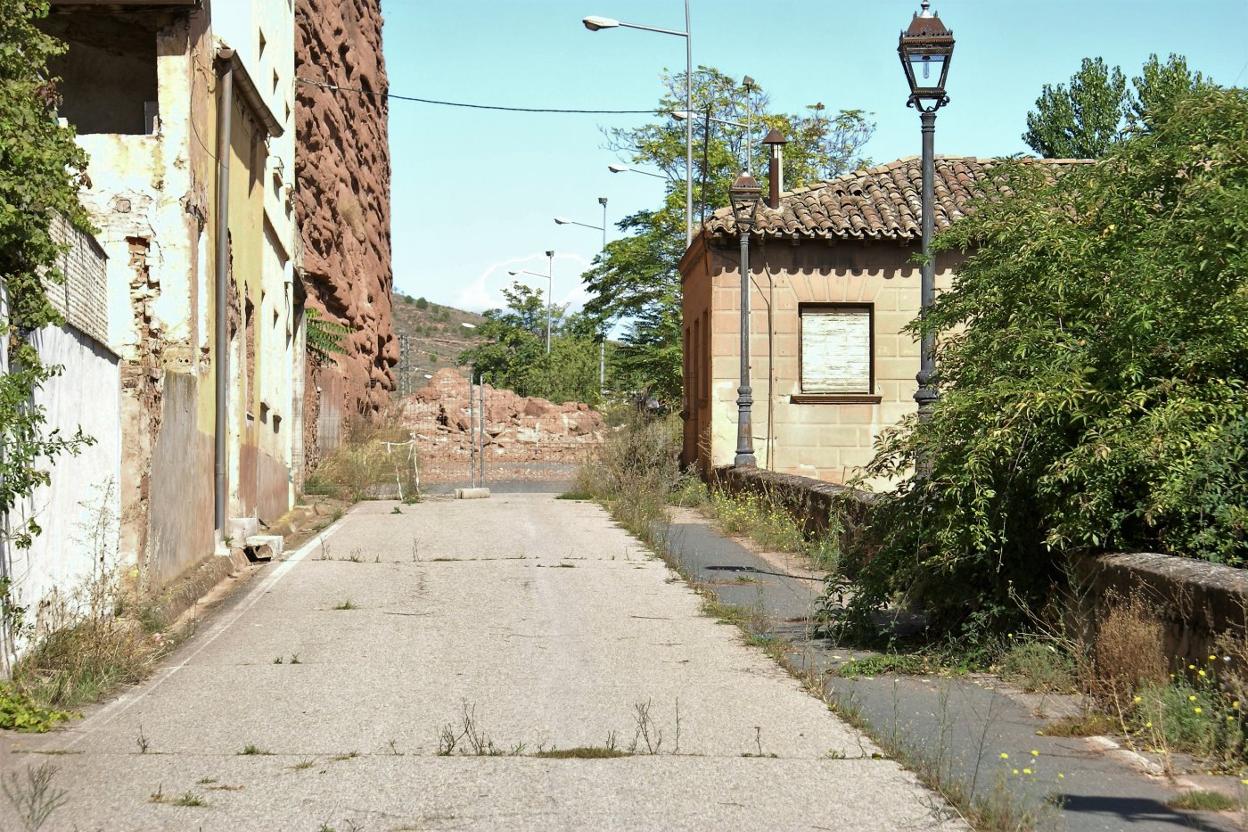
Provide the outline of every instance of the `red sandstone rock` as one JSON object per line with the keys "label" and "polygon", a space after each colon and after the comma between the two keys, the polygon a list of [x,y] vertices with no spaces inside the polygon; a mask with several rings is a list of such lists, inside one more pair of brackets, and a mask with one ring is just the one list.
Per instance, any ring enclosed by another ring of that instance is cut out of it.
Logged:
{"label": "red sandstone rock", "polygon": [[[347,354],[336,357],[336,365],[318,369],[307,386],[310,401],[319,386],[341,401],[311,401],[305,412],[314,441],[316,407],[332,406],[345,417],[376,414],[385,404],[394,385],[392,369],[399,357],[391,321],[390,159],[387,138],[388,104],[384,97],[332,91],[308,84],[296,86],[295,118],[296,124],[295,204],[304,244],[303,263],[309,306],[354,330],[346,341]],[[298,77],[383,93],[388,86],[382,55],[382,18],[378,0],[296,0],[296,72]],[[308,464],[314,464],[318,456],[310,445]],[[325,375],[341,377],[339,382],[326,381]]]}
{"label": "red sandstone rock", "polygon": [[[541,466],[551,463],[575,464],[605,438],[606,426],[602,415],[581,403],[554,404],[544,399],[522,397],[511,391],[485,385],[485,421],[487,469],[495,470],[500,466],[513,473],[532,462],[538,475],[547,471]],[[425,479],[432,481],[448,478],[463,478],[467,470],[471,447],[479,426],[478,399],[473,400],[473,433],[469,433],[469,387],[467,379],[452,368],[437,371],[427,385],[404,399],[402,403],[402,419],[417,441]]]}

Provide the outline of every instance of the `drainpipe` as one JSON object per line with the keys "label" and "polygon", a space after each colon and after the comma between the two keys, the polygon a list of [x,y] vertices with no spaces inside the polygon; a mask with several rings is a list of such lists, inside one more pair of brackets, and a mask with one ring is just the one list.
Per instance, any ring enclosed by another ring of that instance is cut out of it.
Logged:
{"label": "drainpipe", "polygon": [[214,522],[219,541],[224,541],[226,522],[226,483],[228,419],[228,361],[227,330],[229,234],[229,162],[231,142],[233,86],[232,49],[224,48],[219,51],[219,82],[216,153],[217,162],[215,234],[216,238],[215,273],[215,333],[216,355],[215,378]]}

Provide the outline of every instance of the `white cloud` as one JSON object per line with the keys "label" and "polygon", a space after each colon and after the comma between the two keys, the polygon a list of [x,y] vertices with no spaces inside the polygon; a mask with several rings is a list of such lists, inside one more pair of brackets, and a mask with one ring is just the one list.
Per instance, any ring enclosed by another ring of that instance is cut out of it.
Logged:
{"label": "white cloud", "polygon": [[[472,281],[459,290],[453,305],[466,310],[478,312],[504,305],[502,290],[516,280],[545,292],[547,259],[543,251],[534,253],[490,264]],[[553,273],[553,295],[556,303],[569,305],[573,310],[582,307],[588,297],[580,278],[582,273],[590,264],[590,260],[580,255],[555,253]],[[539,274],[510,276],[508,271],[531,271]]]}

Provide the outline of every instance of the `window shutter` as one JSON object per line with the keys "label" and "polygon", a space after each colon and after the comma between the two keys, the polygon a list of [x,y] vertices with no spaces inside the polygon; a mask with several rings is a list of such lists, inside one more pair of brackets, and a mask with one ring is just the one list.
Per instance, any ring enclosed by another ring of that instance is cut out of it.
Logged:
{"label": "window shutter", "polygon": [[852,393],[871,394],[871,314],[869,308],[854,307],[824,308],[801,309],[801,388],[804,393]]}

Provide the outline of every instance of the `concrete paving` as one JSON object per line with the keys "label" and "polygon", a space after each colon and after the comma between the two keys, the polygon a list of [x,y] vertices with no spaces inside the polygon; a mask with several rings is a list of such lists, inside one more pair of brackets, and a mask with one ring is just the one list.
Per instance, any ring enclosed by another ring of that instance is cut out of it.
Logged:
{"label": "concrete paving", "polygon": [[878,737],[887,737],[916,757],[942,761],[942,768],[966,790],[986,798],[999,787],[1011,792],[1015,805],[1037,817],[1037,828],[1067,832],[1173,832],[1196,829],[1206,832],[1230,832],[1241,829],[1234,818],[1212,813],[1179,812],[1166,804],[1181,792],[1176,782],[1146,775],[1108,755],[1088,739],[1038,736],[1063,703],[1052,698],[1025,695],[987,676],[952,677],[883,675],[871,678],[845,678],[835,671],[846,661],[867,655],[812,636],[812,620],[820,600],[821,584],[809,580],[808,562],[799,556],[759,552],[721,534],[695,510],[675,510],[672,524],[665,531],[668,550],[686,574],[715,592],[722,602],[742,608],[788,644],[787,659],[798,669],[821,675],[829,699],[855,711]]}
{"label": "concrete paving", "polygon": [[[214,616],[146,682],[55,734],[21,739],[0,754],[6,776],[49,762],[67,798],[43,830],[115,830],[720,829],[964,829],[941,802],[755,648],[744,645],[739,630],[701,614],[701,598],[593,505],[556,499],[551,494],[498,494],[480,502],[435,498],[411,507],[384,502],[362,504],[316,540],[271,565]],[[549,759],[537,754],[586,745],[639,752],[619,759]],[[439,756],[440,734],[463,734],[466,713],[478,745],[494,749],[498,756],[474,756],[471,738],[459,738],[453,755]],[[21,829],[8,804],[0,806],[0,829]]]}

